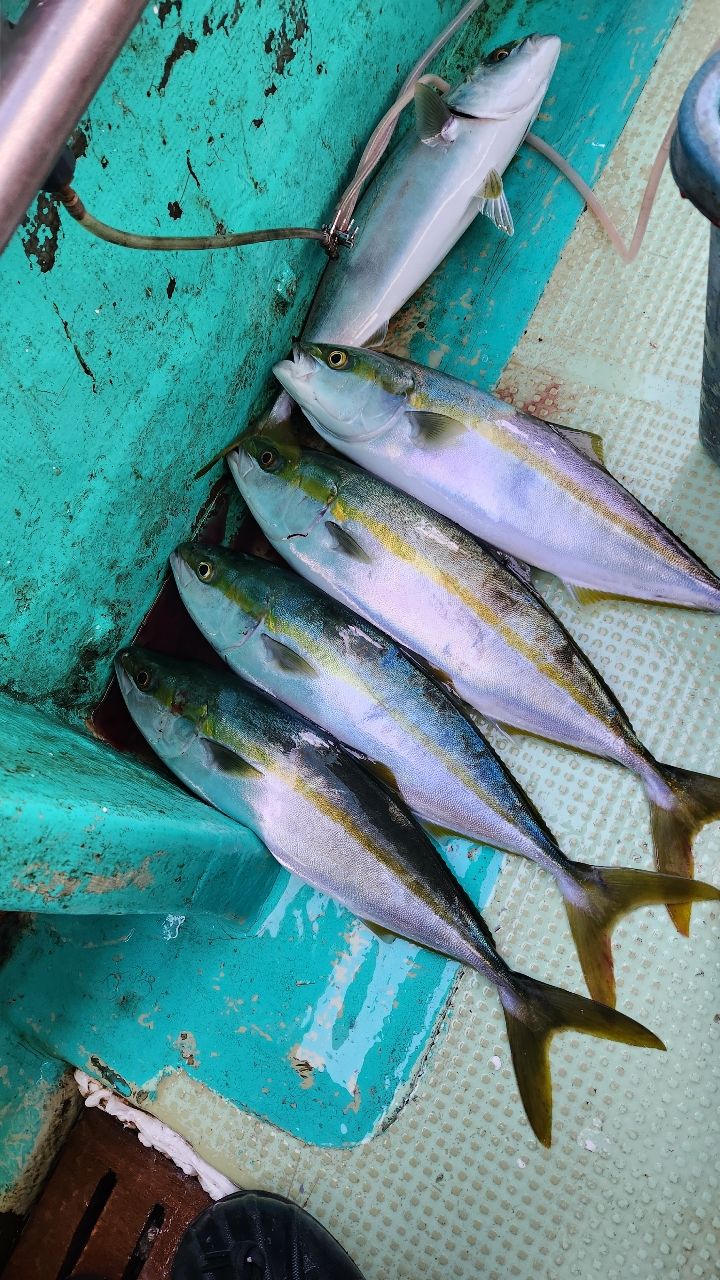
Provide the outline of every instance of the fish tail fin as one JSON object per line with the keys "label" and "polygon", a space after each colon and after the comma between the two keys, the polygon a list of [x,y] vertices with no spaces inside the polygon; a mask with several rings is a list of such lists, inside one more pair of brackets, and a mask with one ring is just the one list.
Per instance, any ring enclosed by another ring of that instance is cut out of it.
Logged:
{"label": "fish tail fin", "polygon": [[653,1033],[629,1017],[590,999],[547,984],[526,975],[514,973],[509,984],[500,991],[514,1069],[520,1094],[527,1118],[538,1140],[548,1148],[551,1144],[552,1118],[552,1091],[549,1062],[549,1043],[556,1031],[571,1030],[631,1045],[664,1050],[666,1046]]}
{"label": "fish tail fin", "polygon": [[[694,870],[692,843],[694,835],[707,823],[720,817],[720,778],[659,763],[655,765],[656,773],[665,785],[662,796],[650,780],[647,785],[651,810],[651,829],[657,868],[663,873],[692,877]],[[669,913],[678,931],[686,937],[689,933],[691,907],[689,903],[668,906]]]}
{"label": "fish tail fin", "polygon": [[616,995],[611,936],[615,923],[624,915],[640,907],[655,904],[674,906],[704,900],[720,900],[720,888],[684,877],[634,869],[598,867],[572,863],[570,873],[559,885],[564,901],[570,927],[587,986],[593,999],[615,1008]]}

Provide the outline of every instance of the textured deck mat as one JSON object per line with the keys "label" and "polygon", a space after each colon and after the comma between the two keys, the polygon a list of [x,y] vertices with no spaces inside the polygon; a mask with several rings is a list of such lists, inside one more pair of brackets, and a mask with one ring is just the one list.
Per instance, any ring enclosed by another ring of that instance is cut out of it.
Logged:
{"label": "textured deck mat", "polygon": [[[475,974],[463,975],[442,1033],[412,1095],[392,1125],[372,1142],[350,1152],[317,1151],[262,1125],[180,1076],[162,1082],[154,1111],[189,1137],[203,1154],[239,1182],[277,1189],[306,1203],[352,1252],[370,1280],[415,1280],[420,1277],[617,1280],[621,1277],[710,1280],[718,1275],[719,1237],[720,948],[717,910],[695,909],[691,940],[679,939],[662,909],[637,913],[615,931],[619,1007],[649,1023],[668,1043],[666,1056],[567,1035],[556,1041],[552,1053],[555,1100],[554,1145],[550,1153],[537,1148],[520,1112],[498,1001]],[[720,474],[699,450],[696,421],[702,338],[707,227],[665,176],[642,255],[631,268],[617,263],[593,221],[584,215],[503,378],[504,394],[550,418],[603,432],[610,467],[711,564],[720,565]],[[661,758],[720,774],[720,620],[639,605],[606,604],[580,609],[555,585],[548,596],[623,701],[642,737]],[[619,769],[546,745],[516,740],[504,753],[551,823],[570,855],[651,867],[647,808],[638,784]],[[604,199],[630,232],[650,163],[678,96],[715,36],[717,0],[697,0],[675,30],[598,187]],[[557,894],[548,876],[509,860],[487,915],[507,959],[548,980],[583,989]],[[717,880],[720,873],[720,825],[713,826],[696,843],[698,873]]]}

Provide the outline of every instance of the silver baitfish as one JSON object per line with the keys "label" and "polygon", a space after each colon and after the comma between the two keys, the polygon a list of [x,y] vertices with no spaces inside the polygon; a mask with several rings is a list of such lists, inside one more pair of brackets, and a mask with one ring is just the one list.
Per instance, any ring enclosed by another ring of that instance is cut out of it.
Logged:
{"label": "silver baitfish", "polygon": [[559,56],[559,37],[535,34],[495,49],[463,83],[440,96],[427,85],[417,84],[415,94],[416,122],[391,154],[359,203],[356,215],[358,230],[356,245],[326,267],[303,332],[314,340],[351,341],[359,345],[385,329],[389,320],[432,273],[477,215],[482,212],[508,234],[513,228],[501,177],[534,121],[546,93]]}
{"label": "silver baitfish", "polygon": [[[720,815],[720,779],[657,762],[639,741],[623,709],[573,639],[537,593],[505,562],[445,517],[347,461],[267,438],[248,436],[227,461],[241,493],[272,544],[287,561],[314,584],[364,616],[427,662],[438,678],[488,719],[601,756],[627,767],[642,780],[649,802],[657,869],[666,874],[692,875],[692,835],[704,824]],[[690,905],[668,907],[678,930],[688,932]]]}
{"label": "silver baitfish", "polygon": [[121,652],[115,662],[119,685],[131,714],[144,736],[174,773],[197,794],[252,829],[282,865],[365,920],[472,967],[496,987],[503,1008],[517,1081],[528,1120],[541,1143],[551,1144],[552,1097],[548,1057],[549,1039],[565,1028],[648,1048],[665,1048],[661,1041],[637,1022],[605,1006],[511,970],[497,952],[488,927],[421,828],[387,791],[329,737],[300,717],[270,701],[230,675],[200,665],[172,660],[137,647]]}
{"label": "silver baitfish", "polygon": [[601,437],[540,420],[459,379],[387,354],[341,345],[299,344],[292,359],[275,365],[276,377],[304,411],[320,435],[353,460],[410,493],[492,545],[563,580],[582,602],[609,594],[720,612],[720,580],[668,529],[604,468]]}
{"label": "silver baitfish", "polygon": [[534,806],[479,731],[451,698],[387,635],[292,572],[260,558],[187,542],[171,555],[172,570],[184,604],[204,635],[237,674],[323,728],[356,753],[434,834],[455,833],[529,858],[553,875],[562,895],[590,995],[614,1007],[615,987],[610,935],[616,920],[630,909],[650,903],[720,899],[720,889],[691,880],[630,869],[587,866],[566,858]]}

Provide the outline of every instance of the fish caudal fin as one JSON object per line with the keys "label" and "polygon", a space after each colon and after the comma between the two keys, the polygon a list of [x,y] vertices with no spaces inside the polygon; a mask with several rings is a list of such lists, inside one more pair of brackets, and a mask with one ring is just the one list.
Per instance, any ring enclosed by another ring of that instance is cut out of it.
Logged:
{"label": "fish caudal fin", "polygon": [[665,1049],[663,1042],[651,1032],[631,1018],[592,1000],[544,983],[528,976],[515,973],[512,977],[512,986],[500,991],[513,1064],[521,1098],[528,1120],[538,1140],[546,1147],[551,1146],[552,1114],[552,1091],[549,1062],[549,1042],[557,1031],[570,1030],[645,1048]]}
{"label": "fish caudal fin", "polygon": [[720,900],[720,888],[684,877],[634,869],[597,867],[574,863],[571,867],[571,876],[559,884],[563,897],[572,934],[587,986],[592,998],[608,1006],[615,1007],[616,993],[611,938],[613,926],[623,915],[640,907],[655,904],[675,906],[703,900]]}
{"label": "fish caudal fin", "polygon": [[[657,869],[663,873],[692,877],[694,868],[692,845],[693,837],[705,824],[720,817],[720,778],[659,763],[654,767],[671,795],[659,797],[650,783],[647,788],[651,807],[651,828]],[[669,913],[678,931],[686,937],[689,933],[691,907],[689,903],[668,906]]]}

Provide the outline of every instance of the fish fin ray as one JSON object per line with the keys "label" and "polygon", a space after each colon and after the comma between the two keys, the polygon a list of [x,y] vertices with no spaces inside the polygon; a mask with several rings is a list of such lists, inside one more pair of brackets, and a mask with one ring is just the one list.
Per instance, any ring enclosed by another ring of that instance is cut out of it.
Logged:
{"label": "fish fin ray", "polygon": [[589,866],[576,863],[572,865],[572,885],[560,886],[572,934],[587,986],[592,998],[607,1006],[615,1007],[616,992],[611,939],[612,929],[622,916],[644,906],[662,904],[670,906],[698,901],[720,900],[720,890],[711,885],[684,877],[643,870]]}
{"label": "fish fin ray", "polygon": [[514,234],[514,223],[504,189],[502,178],[496,169],[492,169],[488,174],[482,187],[475,200],[479,212],[490,219],[497,228],[509,236]]}
{"label": "fish fin ray", "polygon": [[424,445],[440,445],[448,443],[456,438],[467,430],[465,424],[450,416],[433,411],[415,410],[406,410],[406,416],[412,423],[416,434]]}
{"label": "fish fin ray", "polygon": [[387,337],[389,327],[389,323],[386,319],[361,345],[367,348],[378,349],[382,347]]}
{"label": "fish fin ray", "polygon": [[399,936],[392,931],[362,917],[359,917],[361,923],[381,941],[386,944],[392,944]]}
{"label": "fish fin ray", "polygon": [[[659,763],[654,766],[674,797],[670,808],[657,804],[648,790],[651,813],[651,828],[656,865],[662,873],[692,877],[694,872],[692,838],[706,823],[720,818],[720,778]],[[689,903],[669,906],[668,911],[679,933],[689,935],[691,908]]]}
{"label": "fish fin ray", "polygon": [[604,591],[575,584],[565,580],[564,584],[568,592],[576,603],[583,605],[588,605],[599,602],[611,600],[616,600],[618,597],[609,592]]}
{"label": "fish fin ray", "polygon": [[525,1113],[538,1140],[546,1147],[551,1146],[552,1112],[552,1092],[549,1058],[549,1043],[556,1031],[571,1030],[639,1047],[665,1049],[663,1042],[641,1024],[617,1011],[585,997],[551,986],[529,976],[515,973],[512,977],[512,990],[500,990],[514,1070]]}
{"label": "fish fin ray", "polygon": [[317,677],[318,673],[317,669],[301,655],[288,646],[271,636],[264,634],[262,638],[263,645],[274,663],[284,672],[307,676]]}
{"label": "fish fin ray", "polygon": [[371,558],[356,538],[343,527],[332,520],[325,520],[325,526],[335,541],[338,548],[353,559],[367,563],[371,563]]}
{"label": "fish fin ray", "polygon": [[442,142],[452,141],[443,132],[454,118],[452,112],[437,92],[428,85],[417,82],[414,92],[415,118],[416,131],[421,141],[429,146],[436,146]]}
{"label": "fish fin ray", "polygon": [[262,776],[262,771],[234,750],[212,739],[203,738],[204,747],[212,762],[220,771],[231,776],[248,777],[253,775]]}
{"label": "fish fin ray", "polygon": [[549,423],[579,451],[592,460],[596,461],[605,466],[603,438],[597,433],[565,426],[555,423]]}

